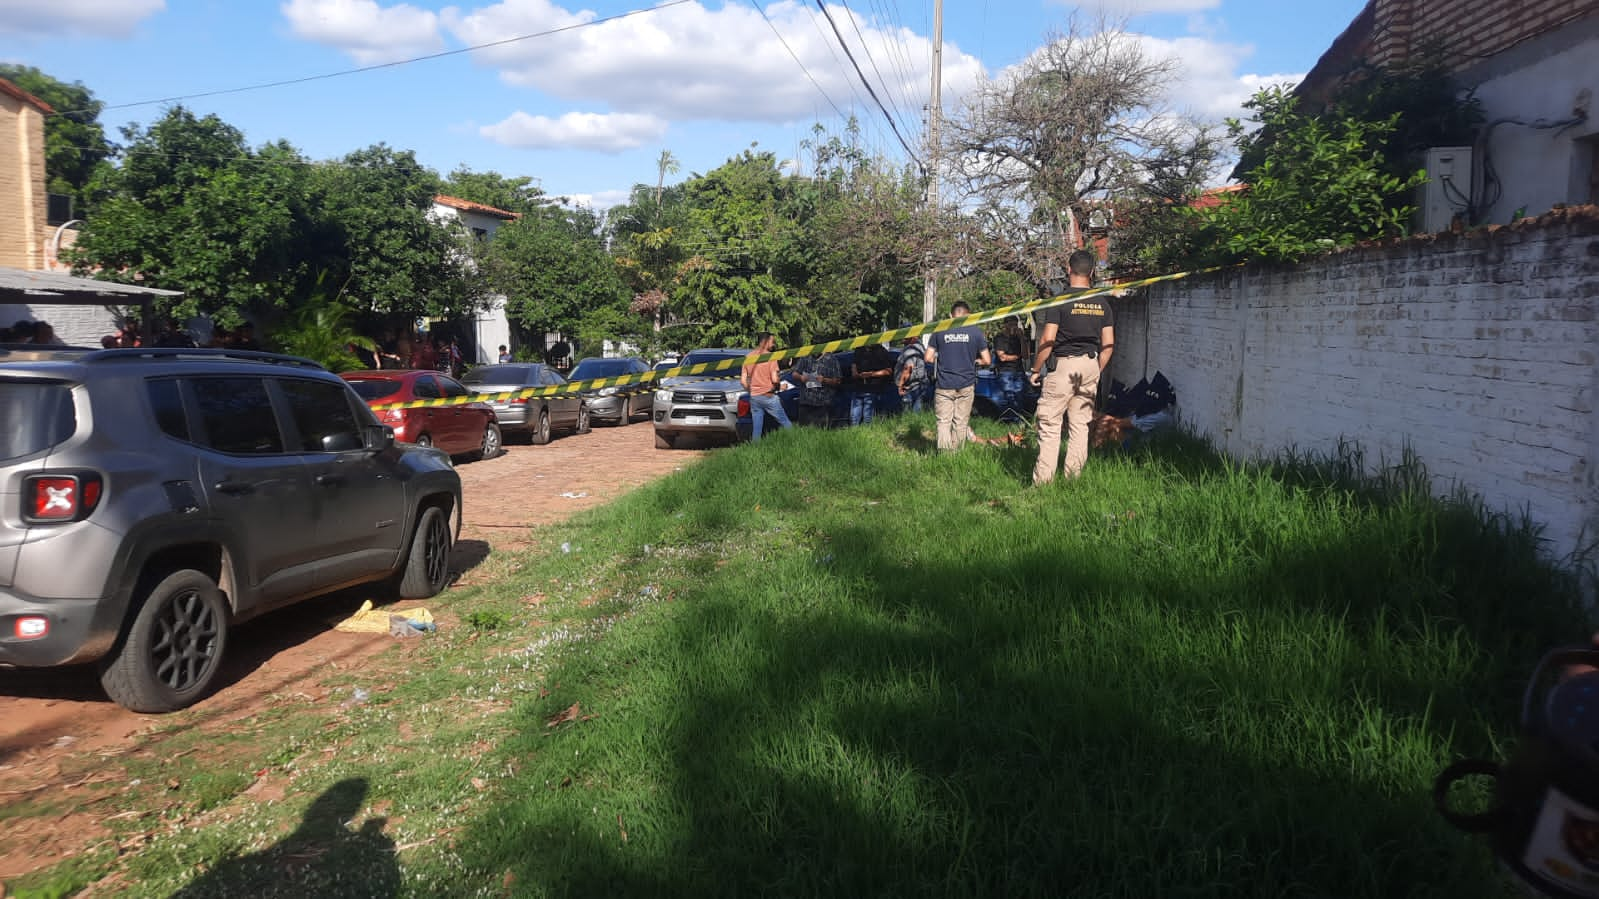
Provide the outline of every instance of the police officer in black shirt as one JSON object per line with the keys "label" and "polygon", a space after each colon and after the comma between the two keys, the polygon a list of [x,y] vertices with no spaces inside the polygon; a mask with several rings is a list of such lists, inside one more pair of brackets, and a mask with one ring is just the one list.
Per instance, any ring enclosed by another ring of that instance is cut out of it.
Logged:
{"label": "police officer in black shirt", "polygon": [[[1039,454],[1032,477],[1035,486],[1054,480],[1058,464],[1062,417],[1068,424],[1064,477],[1070,479],[1080,474],[1088,456],[1088,429],[1093,416],[1099,376],[1109,362],[1114,348],[1114,314],[1105,296],[1071,301],[1051,310],[1041,331],[1031,381],[1043,385],[1038,405]],[[1082,290],[1091,287],[1095,261],[1094,254],[1080,249],[1069,256],[1068,267],[1071,289]]]}

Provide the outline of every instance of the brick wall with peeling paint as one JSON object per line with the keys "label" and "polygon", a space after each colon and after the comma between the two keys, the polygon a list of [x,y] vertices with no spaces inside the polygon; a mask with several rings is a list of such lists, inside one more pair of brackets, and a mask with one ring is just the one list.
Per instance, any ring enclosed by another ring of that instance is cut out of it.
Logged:
{"label": "brick wall with peeling paint", "polygon": [[1599,491],[1593,461],[1599,449],[1599,420],[1594,411],[1599,365],[1599,206],[1561,210],[1510,226],[1360,246],[1295,266],[1257,266],[1166,284],[1120,300],[1112,376],[1129,383],[1163,370],[1177,387],[1181,422],[1239,459],[1275,456],[1285,450],[1330,452],[1342,438],[1360,444],[1369,463],[1398,460],[1407,445],[1421,458],[1441,492],[1461,484],[1499,510],[1526,511],[1545,527],[1551,554],[1560,557],[1599,539]]}

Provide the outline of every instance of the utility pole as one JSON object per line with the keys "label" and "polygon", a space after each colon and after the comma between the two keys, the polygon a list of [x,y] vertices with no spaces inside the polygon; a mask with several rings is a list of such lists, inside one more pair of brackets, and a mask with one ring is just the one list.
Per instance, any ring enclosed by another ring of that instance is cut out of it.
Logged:
{"label": "utility pole", "polygon": [[[927,155],[928,161],[926,203],[929,213],[936,215],[939,207],[941,88],[942,56],[942,0],[934,0],[934,17]],[[923,307],[923,322],[933,321],[937,314],[937,265],[930,264],[925,275]]]}

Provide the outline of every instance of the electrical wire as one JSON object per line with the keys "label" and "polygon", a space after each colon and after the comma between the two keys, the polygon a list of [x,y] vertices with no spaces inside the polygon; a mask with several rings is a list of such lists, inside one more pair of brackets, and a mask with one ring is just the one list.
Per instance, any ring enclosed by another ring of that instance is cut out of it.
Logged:
{"label": "electrical wire", "polygon": [[[656,6],[634,10],[571,25],[461,48],[344,70],[250,85],[134,102],[101,105],[98,111],[177,102],[295,85],[423,62],[558,34],[662,10],[687,3],[694,0],[668,0]],[[70,115],[93,110],[78,109],[54,112],[52,116]]]}
{"label": "electrical wire", "polygon": [[793,59],[820,94],[824,97],[840,118],[845,120],[849,118],[809,71],[797,54],[778,30],[757,0],[748,0],[766,22],[774,34]]}
{"label": "electrical wire", "polygon": [[[898,121],[902,124],[906,124],[906,118],[900,101],[903,99],[904,86],[903,82],[891,81],[883,75],[860,27],[859,17],[849,6],[847,0],[838,0],[850,15],[850,21],[863,51],[871,64],[872,68],[889,99],[889,105],[893,107]],[[897,84],[900,90],[901,96],[896,98],[889,89],[891,84]]]}
{"label": "electrical wire", "polygon": [[866,90],[887,120],[892,131],[909,158],[925,171],[926,167],[919,158],[901,133],[892,116],[879,98],[861,69],[852,52],[849,48],[830,12],[825,5],[824,0],[816,0],[817,5],[827,19],[851,64]]}

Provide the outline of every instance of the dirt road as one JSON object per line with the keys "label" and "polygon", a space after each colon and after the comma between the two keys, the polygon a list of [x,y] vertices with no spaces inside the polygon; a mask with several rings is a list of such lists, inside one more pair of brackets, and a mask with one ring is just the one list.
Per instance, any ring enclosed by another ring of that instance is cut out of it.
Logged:
{"label": "dirt road", "polygon": [[[544,447],[513,443],[500,458],[459,464],[464,490],[464,524],[455,559],[455,570],[467,574],[491,554],[527,545],[530,526],[555,523],[695,461],[703,450],[655,450],[651,424],[642,421],[625,427],[597,428],[588,435],[563,435]],[[0,800],[62,785],[82,771],[87,759],[137,751],[162,725],[162,717],[129,713],[106,699],[92,670],[0,671]],[[363,597],[359,591],[302,604],[248,623],[234,633],[219,689],[189,712],[202,728],[221,727],[255,714],[278,697],[297,694],[324,697],[323,676],[356,665],[394,645],[392,641],[331,630],[333,625],[356,609]],[[87,846],[97,835],[87,822],[68,814],[46,830],[31,820],[26,840],[14,840],[0,820],[0,880],[48,865]]]}

